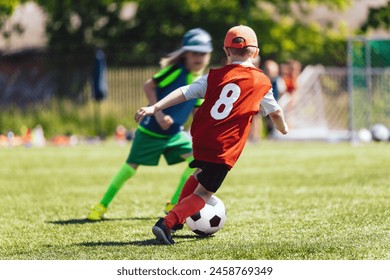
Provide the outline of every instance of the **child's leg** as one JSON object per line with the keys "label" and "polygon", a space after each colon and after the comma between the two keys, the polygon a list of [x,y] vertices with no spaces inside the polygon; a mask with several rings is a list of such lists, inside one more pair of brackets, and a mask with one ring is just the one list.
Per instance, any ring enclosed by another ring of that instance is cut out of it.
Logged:
{"label": "child's leg", "polygon": [[179,202],[188,196],[192,194],[195,190],[199,183],[194,175],[190,175],[190,176],[183,187],[182,191],[178,200],[178,202]]}
{"label": "child's leg", "polygon": [[166,204],[165,211],[167,213],[172,209],[174,205],[178,203],[181,191],[189,176],[193,173],[194,169],[193,167],[189,167],[189,165],[194,159],[192,153],[193,151],[191,138],[187,132],[182,131],[173,136],[169,138],[168,142],[164,145],[164,149],[163,154],[168,164],[170,165],[182,162],[185,160],[188,165],[187,166],[182,174],[175,191],[169,202]]}
{"label": "child's leg", "polygon": [[[158,240],[162,240],[165,244],[170,245],[175,244],[171,237],[171,231],[176,225],[184,223],[186,218],[196,213],[202,209],[213,194],[218,190],[222,183],[230,168],[226,165],[199,161],[194,160],[191,164],[191,167],[196,167],[198,168],[194,175],[196,174],[196,179],[199,183],[194,192],[186,197],[183,196],[179,203],[168,213],[166,217],[159,220],[152,229],[154,234]],[[187,181],[192,181],[193,176],[191,176]],[[184,192],[185,186],[182,193]]]}
{"label": "child's leg", "polygon": [[199,196],[193,193],[182,200],[169,212],[165,218],[165,222],[168,228],[172,228],[174,226],[178,224],[182,224],[184,223],[186,218],[196,213],[202,209],[205,206],[206,202]]}
{"label": "child's leg", "polygon": [[[195,169],[188,166],[187,166],[182,175],[179,181],[179,183],[176,190],[174,194],[170,200],[170,204],[172,204],[173,205],[178,203],[180,195],[182,191],[185,184],[187,184],[186,182],[189,178],[192,173],[193,173]],[[186,162],[190,163],[193,160],[193,156],[189,156],[191,157],[186,158]],[[195,190],[196,186],[195,186],[193,190]]]}
{"label": "child's leg", "polygon": [[105,194],[100,202],[92,207],[87,217],[88,220],[97,221],[102,219],[107,211],[107,208],[117,193],[122,187],[126,181],[130,178],[136,173],[135,169],[126,163],[124,163],[121,167],[119,171],[115,174],[111,181]]}
{"label": "child's leg", "polygon": [[[179,203],[185,198],[194,193],[195,190],[199,183],[196,178],[197,177],[193,176],[198,173],[198,170],[194,172],[194,175],[191,175],[189,177],[183,187],[181,192],[180,197],[178,200]],[[166,214],[168,214],[173,208],[176,204],[173,204],[169,210],[166,207]],[[174,229],[175,230],[177,230],[183,228],[179,226]],[[183,223],[179,223],[181,226],[184,222],[183,220]]]}
{"label": "child's leg", "polygon": [[133,176],[136,172],[136,170],[126,163],[124,163],[119,170],[112,179],[107,190],[102,199],[100,202],[103,206],[108,207],[108,206],[111,202],[120,189],[122,188],[125,182]]}
{"label": "child's leg", "polygon": [[[182,192],[179,202],[168,214],[165,219],[166,221],[166,225],[170,228],[180,223],[184,223],[186,218],[196,213],[203,208],[212,195],[219,189],[229,170],[228,165],[203,162],[194,160],[196,161],[191,163],[192,167],[197,167],[197,169],[194,173],[196,176],[190,176]],[[194,191],[192,189],[195,183],[199,182]]]}

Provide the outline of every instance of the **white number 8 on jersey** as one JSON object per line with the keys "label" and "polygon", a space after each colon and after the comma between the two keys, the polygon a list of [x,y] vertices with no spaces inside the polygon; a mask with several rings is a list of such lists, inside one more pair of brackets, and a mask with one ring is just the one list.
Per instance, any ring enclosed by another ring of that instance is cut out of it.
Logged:
{"label": "white number 8 on jersey", "polygon": [[[226,118],[230,113],[233,108],[233,103],[236,102],[240,95],[241,91],[240,87],[237,85],[233,83],[229,83],[224,86],[220,95],[219,98],[214,105],[211,110],[211,115],[214,119],[219,120]],[[224,106],[223,110],[219,113],[219,109],[223,104]],[[228,95],[231,91],[231,95],[229,97]]]}

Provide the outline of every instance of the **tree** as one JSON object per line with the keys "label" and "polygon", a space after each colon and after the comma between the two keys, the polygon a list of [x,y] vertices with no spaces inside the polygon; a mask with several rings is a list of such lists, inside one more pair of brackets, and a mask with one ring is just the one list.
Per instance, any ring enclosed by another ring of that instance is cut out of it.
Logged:
{"label": "tree", "polygon": [[227,29],[235,24],[247,24],[253,27],[258,34],[262,56],[282,61],[292,58],[297,59],[305,63],[312,63],[341,64],[346,63],[340,57],[340,53],[329,53],[329,48],[333,50],[344,51],[346,34],[333,32],[328,28],[322,28],[312,23],[304,22],[304,15],[310,12],[316,4],[323,4],[335,10],[346,9],[352,1],[336,0],[316,0],[304,2],[299,0],[280,1],[268,0],[241,0],[237,1],[225,0],[216,1],[210,0],[175,0],[167,1],[141,0],[139,5],[135,27],[129,30],[129,35],[132,39],[137,38],[132,46],[132,52],[136,58],[148,53],[147,60],[156,62],[160,56],[177,47],[183,33],[190,28],[197,27],[203,28],[210,32],[213,38],[215,49],[213,56],[214,62],[218,63],[224,56],[221,46]]}
{"label": "tree", "polygon": [[114,52],[125,49],[128,53],[126,59],[133,64],[156,64],[161,56],[179,47],[181,38],[185,31],[191,28],[198,27],[204,28],[212,35],[215,48],[213,63],[219,63],[224,56],[222,49],[223,36],[229,27],[239,24],[247,24],[254,28],[258,35],[261,49],[261,53],[264,58],[272,58],[280,62],[292,58],[300,60],[304,64],[310,63],[343,64],[338,53],[331,53],[335,50],[342,51],[346,35],[339,32],[332,32],[331,28],[323,27],[305,21],[305,16],[317,5],[321,4],[336,10],[345,9],[351,4],[351,0],[218,0],[133,0],[138,6],[136,15],[133,19],[122,20],[120,14],[127,0],[35,0],[46,11],[48,18],[46,29],[50,49],[68,51],[91,49],[98,47]]}
{"label": "tree", "polygon": [[381,7],[377,8],[370,8],[367,20],[366,21],[362,26],[362,31],[366,32],[367,30],[371,28],[376,29],[381,29],[390,30],[390,2],[388,2],[386,6]]}
{"label": "tree", "polygon": [[124,0],[85,0],[81,1],[75,0],[35,0],[45,11],[48,15],[48,19],[46,25],[46,31],[48,38],[49,46],[55,50],[82,50],[100,47],[109,47],[117,42],[117,38],[124,32],[131,27],[131,24],[120,19],[120,13],[123,6]]}

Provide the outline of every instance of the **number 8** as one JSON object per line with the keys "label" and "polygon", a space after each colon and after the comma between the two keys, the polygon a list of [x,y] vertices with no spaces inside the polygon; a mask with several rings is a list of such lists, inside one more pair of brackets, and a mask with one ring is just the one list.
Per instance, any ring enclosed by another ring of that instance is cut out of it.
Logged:
{"label": "number 8", "polygon": [[[211,115],[214,119],[219,120],[226,118],[230,113],[233,108],[233,103],[236,102],[240,95],[241,91],[240,87],[237,85],[233,83],[229,83],[224,86],[220,95],[219,98],[214,105],[211,110]],[[223,111],[219,112],[218,109],[223,105],[224,105]],[[231,91],[231,95],[229,97],[228,95]]]}

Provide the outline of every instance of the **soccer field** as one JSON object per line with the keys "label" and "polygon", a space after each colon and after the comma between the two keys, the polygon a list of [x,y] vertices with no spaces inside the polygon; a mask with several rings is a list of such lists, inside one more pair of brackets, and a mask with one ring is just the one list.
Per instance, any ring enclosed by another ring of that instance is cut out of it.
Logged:
{"label": "soccer field", "polygon": [[187,228],[174,235],[176,244],[172,246],[161,246],[155,240],[151,228],[159,217],[163,216],[164,205],[174,190],[185,163],[168,167],[163,160],[160,167],[141,167],[136,176],[129,180],[110,206],[107,220],[100,222],[86,222],[84,218],[91,205],[99,201],[110,179],[127,157],[130,143],[123,147],[109,141],[99,145],[80,145],[75,147],[15,148],[0,148],[0,185],[1,200],[0,209],[0,257],[4,260],[199,260],[390,260],[390,148],[388,143],[374,143],[359,145],[346,143],[292,142],[263,141],[257,144],[248,144],[237,164],[228,175],[217,196],[223,200],[227,209],[227,219],[224,228],[211,237],[206,238],[198,237]]}

